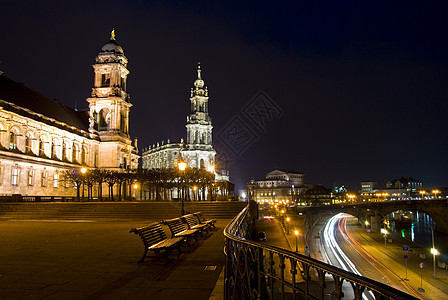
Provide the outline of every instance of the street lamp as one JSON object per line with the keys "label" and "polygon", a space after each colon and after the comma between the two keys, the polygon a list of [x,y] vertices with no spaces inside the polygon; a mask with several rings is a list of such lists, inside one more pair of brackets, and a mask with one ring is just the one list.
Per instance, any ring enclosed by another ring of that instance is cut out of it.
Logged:
{"label": "street lamp", "polygon": [[435,279],[437,278],[436,271],[436,255],[440,254],[439,253],[437,249],[435,248],[434,239],[434,228],[431,226],[430,226],[432,234],[432,247],[430,251],[433,256],[434,273],[434,277]]}
{"label": "street lamp", "polygon": [[347,194],[347,196],[350,200],[353,204],[353,202],[354,200],[352,199],[356,198],[356,195],[352,194]]}
{"label": "street lamp", "polygon": [[298,252],[298,241],[299,231],[297,230],[295,230],[294,233],[296,237],[296,243],[295,247],[296,245],[295,249],[295,252]]}
{"label": "street lamp", "polygon": [[381,228],[381,232],[384,236],[385,244],[385,248],[387,248],[387,236],[388,232],[387,229],[383,228]]}
{"label": "street lamp", "polygon": [[196,196],[197,186],[194,186],[193,188],[194,192],[194,196],[193,199],[196,200],[197,200],[197,194]]}
{"label": "street lamp", "polygon": [[287,223],[286,224],[286,229],[288,235],[289,233],[289,225],[290,219],[288,216],[286,219]]}
{"label": "street lamp", "polygon": [[420,195],[421,193],[422,200],[424,200],[424,194],[427,193],[423,190],[419,191]]}
{"label": "street lamp", "polygon": [[[82,183],[82,195],[83,201],[85,201],[84,186],[84,179],[86,178],[83,178]],[[87,170],[87,168],[83,167],[80,170],[81,174],[84,176],[86,174]]]}
{"label": "street lamp", "polygon": [[[185,172],[187,165],[187,163],[182,160],[181,159],[178,163],[178,167],[181,172],[183,172],[184,178],[185,176]],[[182,217],[185,213],[184,206],[184,199],[185,193],[184,189],[182,189],[183,191],[181,198],[181,215]]]}
{"label": "street lamp", "polygon": [[438,198],[437,197],[437,194],[441,192],[438,190],[432,190],[432,192],[434,195],[434,199]]}
{"label": "street lamp", "polygon": [[133,186],[133,187],[135,191],[135,198],[137,201],[137,193],[138,185],[136,182]]}

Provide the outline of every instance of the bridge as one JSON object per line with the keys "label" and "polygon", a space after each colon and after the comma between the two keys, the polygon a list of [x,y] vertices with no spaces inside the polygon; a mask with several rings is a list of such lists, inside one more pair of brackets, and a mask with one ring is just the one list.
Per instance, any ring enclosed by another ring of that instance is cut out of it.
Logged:
{"label": "bridge", "polygon": [[340,299],[344,298],[343,284],[347,282],[353,290],[353,299],[362,300],[365,292],[370,293],[374,299],[392,299],[405,300],[418,299],[412,296],[383,283],[355,274],[346,271],[301,254],[256,241],[256,230],[255,221],[257,217],[257,206],[254,201],[250,201],[249,205],[236,217],[232,221],[224,230],[226,261],[224,279],[224,299],[329,299]]}
{"label": "bridge", "polygon": [[339,204],[324,206],[319,206],[299,208],[300,211],[307,213],[309,226],[324,215],[333,215],[339,213],[347,213],[358,218],[363,225],[367,221],[371,223],[373,229],[379,229],[380,220],[385,216],[396,211],[400,211],[422,212],[430,216],[435,223],[435,230],[448,235],[448,200],[446,199],[422,200],[403,200],[378,202],[343,204]]}

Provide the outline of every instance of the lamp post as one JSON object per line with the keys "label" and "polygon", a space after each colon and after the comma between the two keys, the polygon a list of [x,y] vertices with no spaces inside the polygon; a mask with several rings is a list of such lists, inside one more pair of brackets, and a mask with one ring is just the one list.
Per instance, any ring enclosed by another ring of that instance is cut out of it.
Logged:
{"label": "lamp post", "polygon": [[424,194],[427,193],[423,190],[419,191],[419,192],[421,195],[422,200],[424,200]]}
{"label": "lamp post", "polygon": [[434,199],[438,198],[437,197],[437,194],[441,192],[438,190],[432,190],[432,192],[434,195]]}
{"label": "lamp post", "polygon": [[295,230],[294,233],[296,237],[295,252],[298,252],[298,241],[299,231],[297,230]]}
{"label": "lamp post", "polygon": [[286,231],[289,236],[289,225],[290,219],[288,216],[286,219],[287,223],[286,224]]}
{"label": "lamp post", "polygon": [[87,171],[88,170],[84,167],[83,166],[80,170],[81,173],[83,178],[82,181],[82,195],[83,201],[85,200],[84,197],[85,197],[84,190],[84,182],[85,178],[84,177]]}
{"label": "lamp post", "polygon": [[437,277],[436,272],[436,255],[440,254],[439,253],[437,249],[435,248],[434,239],[434,228],[431,226],[430,226],[432,234],[432,243],[431,254],[433,254],[433,258],[434,274],[434,279],[438,278]]}
{"label": "lamp post", "polygon": [[[178,167],[181,172],[183,173],[183,177],[185,177],[185,172],[187,165],[187,163],[182,160],[181,159],[178,163]],[[182,217],[185,213],[184,206],[184,201],[185,191],[186,190],[182,189],[183,192],[181,198],[181,215]]]}
{"label": "lamp post", "polygon": [[385,247],[387,250],[387,236],[388,232],[387,229],[383,228],[381,228],[381,233],[384,235]]}
{"label": "lamp post", "polygon": [[197,189],[197,186],[194,186],[193,189],[194,191],[193,200],[197,200],[197,194],[196,196],[197,191],[196,193]]}
{"label": "lamp post", "polygon": [[135,198],[137,201],[137,193],[138,185],[136,182],[133,186],[133,187],[135,191]]}

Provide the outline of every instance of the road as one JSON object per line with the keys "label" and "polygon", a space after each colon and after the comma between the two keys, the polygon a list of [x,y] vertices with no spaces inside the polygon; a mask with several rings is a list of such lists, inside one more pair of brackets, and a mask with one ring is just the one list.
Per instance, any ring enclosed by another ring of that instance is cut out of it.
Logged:
{"label": "road", "polygon": [[[364,229],[359,227],[356,219],[350,216],[342,214],[338,214],[330,219],[322,228],[320,238],[320,251],[324,261],[349,271],[384,283],[400,290],[420,299],[446,299],[448,296],[444,291],[445,283],[439,280],[433,284],[428,279],[427,272],[421,282],[421,276],[414,257],[412,265],[408,263],[409,267],[406,273],[405,261],[402,250],[396,245],[391,245],[386,249],[384,243],[377,238],[378,233],[369,233]],[[372,299],[373,296],[365,293],[365,299]],[[421,287],[424,287],[424,292],[417,289]],[[346,290],[351,288],[347,285]]]}

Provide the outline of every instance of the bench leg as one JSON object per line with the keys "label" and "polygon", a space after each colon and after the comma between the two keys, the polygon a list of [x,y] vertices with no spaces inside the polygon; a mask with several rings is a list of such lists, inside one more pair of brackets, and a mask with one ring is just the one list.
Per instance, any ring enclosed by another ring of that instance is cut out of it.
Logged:
{"label": "bench leg", "polygon": [[142,257],[138,262],[139,263],[143,263],[146,257],[148,250],[146,246],[144,252],[144,253]]}

